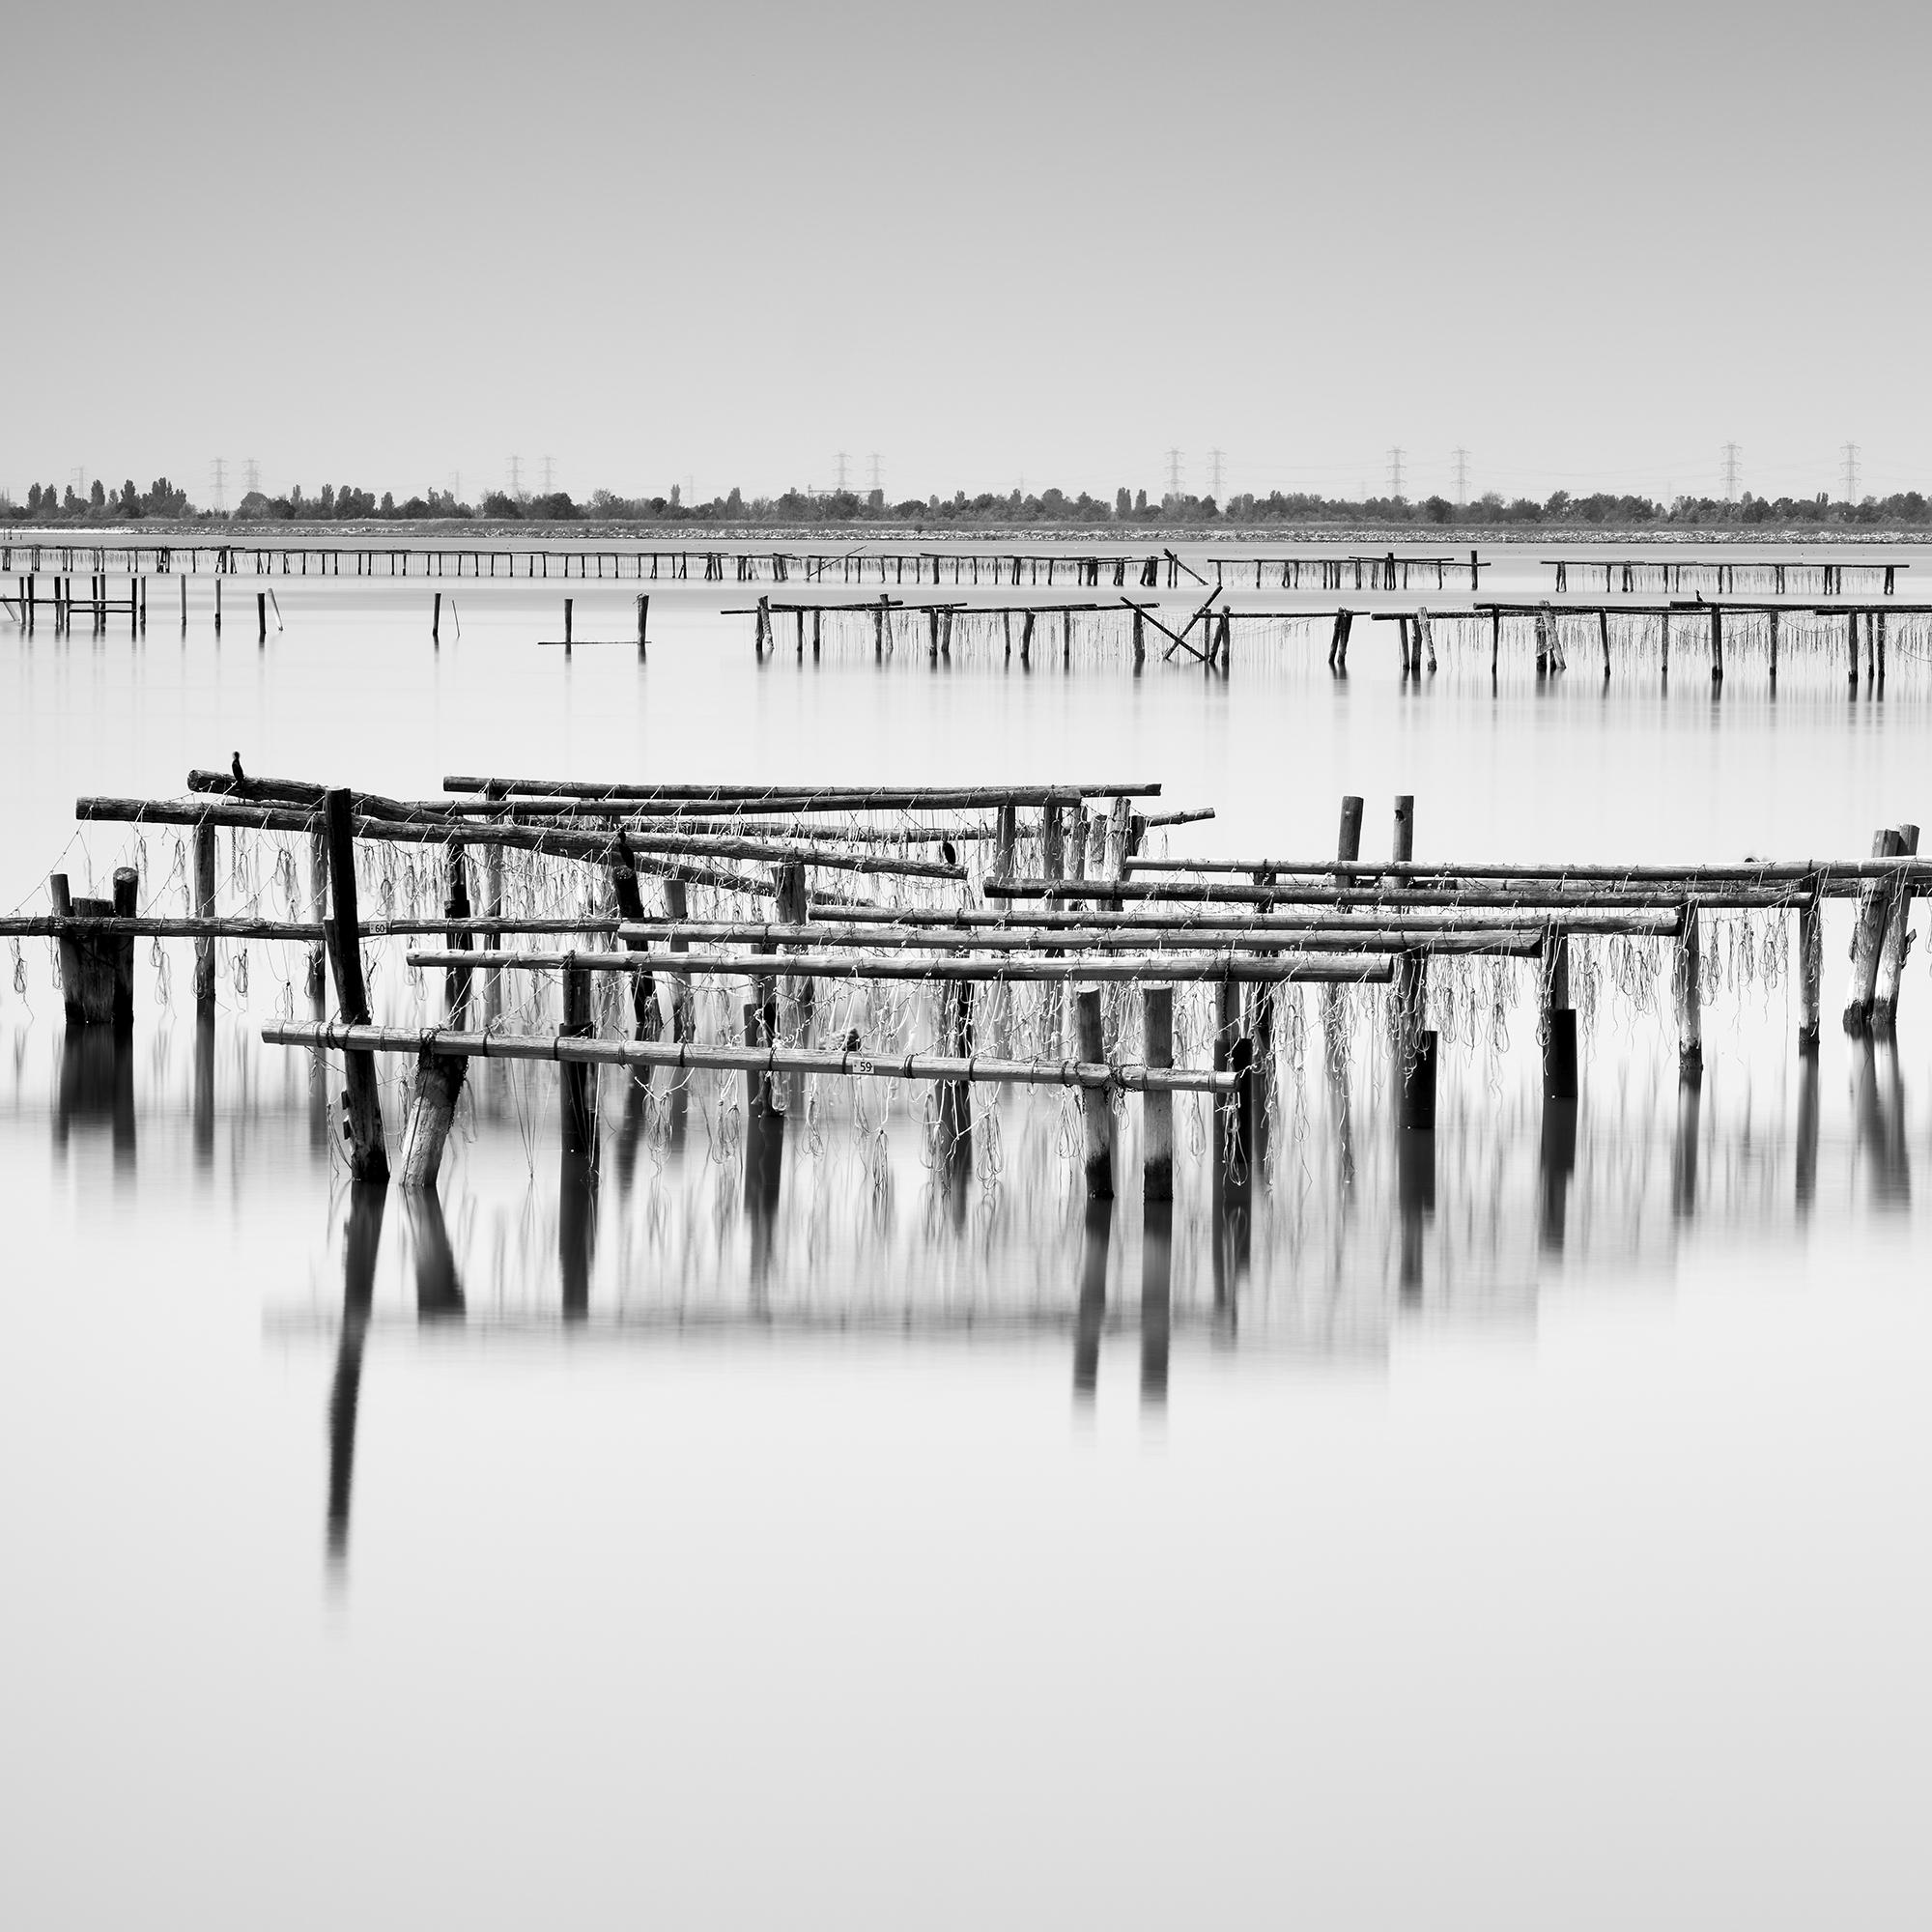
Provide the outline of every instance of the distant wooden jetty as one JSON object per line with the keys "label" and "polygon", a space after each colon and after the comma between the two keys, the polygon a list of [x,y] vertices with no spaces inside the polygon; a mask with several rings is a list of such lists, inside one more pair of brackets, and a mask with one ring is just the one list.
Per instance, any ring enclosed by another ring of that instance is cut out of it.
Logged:
{"label": "distant wooden jetty", "polygon": [[1721,559],[1657,556],[1642,557],[1571,557],[1542,559],[1543,566],[1555,571],[1554,588],[1559,595],[1568,590],[1571,570],[1588,577],[1601,569],[1605,594],[1710,590],[1719,595],[1758,592],[1780,597],[1813,591],[1826,598],[1880,588],[1887,597],[1894,593],[1896,572],[1911,566],[1891,561],[1870,562],[1831,559]]}

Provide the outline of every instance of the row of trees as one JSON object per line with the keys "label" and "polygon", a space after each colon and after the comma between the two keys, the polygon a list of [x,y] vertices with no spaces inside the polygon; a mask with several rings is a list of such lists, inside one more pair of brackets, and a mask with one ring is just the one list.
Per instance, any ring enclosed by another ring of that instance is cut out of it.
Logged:
{"label": "row of trees", "polygon": [[[937,496],[888,502],[883,492],[787,493],[747,500],[737,489],[704,503],[685,504],[675,485],[667,497],[628,497],[601,489],[582,504],[561,491],[543,495],[489,493],[474,506],[435,489],[402,499],[344,483],[308,497],[298,485],[280,497],[250,491],[232,514],[235,521],[298,523],[463,520],[796,526],[839,523],[968,528],[1064,525],[1070,527],[1133,526],[1480,528],[1519,526],[1640,528],[1823,527],[1932,529],[1932,501],[1917,490],[1853,504],[1816,497],[1768,499],[1747,494],[1738,501],[1684,497],[1664,504],[1640,496],[1557,492],[1544,501],[1489,495],[1472,503],[1387,497],[1355,501],[1303,494],[1236,495],[1221,503],[1211,497],[1170,495],[1151,503],[1146,492],[1120,488],[1109,500],[1081,491]],[[20,504],[0,496],[0,519],[38,526],[214,520],[164,476],[142,493],[129,478],[114,493],[98,479],[85,494],[35,484]]]}

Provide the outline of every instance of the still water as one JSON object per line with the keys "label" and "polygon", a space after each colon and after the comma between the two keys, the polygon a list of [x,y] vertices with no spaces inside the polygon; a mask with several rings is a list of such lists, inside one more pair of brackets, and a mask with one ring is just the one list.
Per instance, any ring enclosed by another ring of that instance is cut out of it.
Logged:
{"label": "still water", "polygon": [[[1375,1065],[1304,1066],[1280,1096],[1268,1186],[1235,1232],[1212,1212],[1187,1107],[1172,1224],[1149,1226],[1133,1182],[1110,1214],[1087,1210],[1058,1099],[1001,1108],[996,1160],[954,1188],[927,1170],[907,1106],[790,1121],[781,1188],[765,1198],[708,1117],[607,1081],[602,1188],[587,1204],[561,1181],[553,1084],[481,1070],[437,1202],[358,1200],[334,1155],[325,1089],[305,1057],[258,1042],[300,959],[259,946],[205,1035],[143,952],[137,1037],[125,1057],[66,1041],[42,941],[0,976],[0,1176],[11,1243],[0,1297],[0,1486],[7,1515],[0,1912],[14,1925],[445,1923],[1533,1925],[1918,1923],[1929,1690],[1932,1303],[1913,1262],[1932,1094],[1924,944],[1913,956],[1896,1043],[1798,1056],[1783,928],[1764,921],[1707,1015],[1704,1085],[1679,1090],[1668,1025],[1607,995],[1589,1023],[1581,1105],[1547,1118],[1526,1033],[1448,1057],[1434,1145],[1402,1146]],[[441,648],[431,649],[427,585],[276,581],[282,626],[258,649],[250,603],[217,642],[199,582],[185,637],[157,598],[145,641],[0,630],[0,903],[37,906],[47,871],[103,878],[135,841],[71,817],[77,793],[167,795],[238,750],[249,770],[426,796],[446,772],[899,783],[1162,780],[1165,805],[1217,807],[1174,852],[1309,855],[1330,847],[1339,794],[1365,794],[1375,855],[1396,792],[1417,795],[1417,856],[1662,860],[1861,855],[1877,825],[1927,818],[1932,681],[1902,652],[1882,699],[1849,697],[1836,668],[1789,666],[1774,698],[1745,654],[1717,701],[1696,675],[1489,679],[1487,649],[1444,647],[1435,679],[1401,684],[1392,626],[1359,626],[1346,685],[1309,649],[1239,650],[1230,678],[1045,654],[1031,676],[968,651],[935,673],[921,648],[754,661],[737,586],[656,586],[649,664],[620,644],[554,652],[561,586],[446,584]],[[572,582],[578,637],[626,637],[632,589]],[[1843,1001],[1843,912],[1828,933],[1827,1013]],[[167,875],[174,834],[148,834],[144,878]]]}

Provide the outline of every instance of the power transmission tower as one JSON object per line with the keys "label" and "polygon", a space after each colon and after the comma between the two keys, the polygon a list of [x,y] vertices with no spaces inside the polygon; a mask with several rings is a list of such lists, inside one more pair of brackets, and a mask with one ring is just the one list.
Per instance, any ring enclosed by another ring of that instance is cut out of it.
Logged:
{"label": "power transmission tower", "polygon": [[1467,500],[1467,462],[1469,451],[1459,445],[1452,453],[1456,473],[1455,482],[1458,505],[1465,505]]}
{"label": "power transmission tower", "polygon": [[245,460],[244,468],[246,491],[250,494],[259,493],[260,483],[259,466],[257,459],[250,457]]}
{"label": "power transmission tower", "polygon": [[1389,482],[1390,497],[1399,499],[1404,497],[1403,463],[1405,452],[1401,446],[1394,446],[1388,452],[1390,464]]}
{"label": "power transmission tower", "polygon": [[1178,447],[1170,449],[1167,453],[1169,469],[1168,487],[1170,496],[1179,497],[1181,489],[1181,473],[1180,453]]}
{"label": "power transmission tower", "polygon": [[1222,493],[1223,468],[1224,452],[1218,447],[1209,450],[1210,479],[1210,494],[1218,503]]}
{"label": "power transmission tower", "polygon": [[461,490],[460,471],[452,471],[450,475],[450,488],[449,492],[452,501],[459,501],[461,497]]}
{"label": "power transmission tower", "polygon": [[510,493],[513,498],[521,497],[521,457],[514,454],[509,458],[510,475]]}
{"label": "power transmission tower", "polygon": [[1740,469],[1741,448],[1734,442],[1727,442],[1722,445],[1722,467],[1726,501],[1737,501]]}
{"label": "power transmission tower", "polygon": [[217,457],[212,461],[212,482],[213,501],[213,507],[217,514],[225,513],[225,461]]}
{"label": "power transmission tower", "polygon": [[847,488],[847,467],[849,458],[847,452],[840,450],[836,453],[837,474],[835,488],[838,493],[843,494]]}
{"label": "power transmission tower", "polygon": [[1844,500],[1855,505],[1860,499],[1858,494],[1860,446],[1852,442],[1848,442],[1841,446]]}
{"label": "power transmission tower", "polygon": [[554,457],[547,455],[541,459],[543,468],[543,486],[545,495],[552,495],[554,484]]}
{"label": "power transmission tower", "polygon": [[879,452],[869,452],[870,485],[872,490],[882,492],[881,457]]}

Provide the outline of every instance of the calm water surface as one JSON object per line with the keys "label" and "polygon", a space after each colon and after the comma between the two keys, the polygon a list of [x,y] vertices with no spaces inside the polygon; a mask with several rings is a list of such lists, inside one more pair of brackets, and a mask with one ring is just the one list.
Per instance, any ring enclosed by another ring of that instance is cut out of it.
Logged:
{"label": "calm water surface", "polygon": [[[1913,956],[1896,1044],[1797,1058],[1781,925],[1733,933],[1697,1094],[1678,1090],[1668,1029],[1608,989],[1596,1006],[1575,1120],[1545,1118],[1527,1031],[1447,1054],[1434,1147],[1401,1146],[1370,1054],[1337,1079],[1313,1042],[1280,1097],[1268,1190],[1231,1234],[1190,1156],[1170,1228],[1085,1209],[1057,1099],[1001,1108],[997,1160],[952,1190],[923,1164],[917,1119],[881,1094],[791,1121],[782,1188],[760,1199],[699,1100],[684,1118],[607,1083],[605,1176],[593,1208],[561,1183],[551,1084],[482,1072],[436,1203],[358,1201],[332,1156],[327,1094],[306,1058],[258,1043],[296,961],[258,946],[206,1037],[142,952],[139,1032],[127,1057],[66,1041],[42,941],[0,982],[0,1172],[12,1246],[0,1294],[0,1482],[7,1517],[1,1909],[14,1925],[447,1923],[1525,1925],[1918,1923],[1929,1690],[1932,1307],[1915,1252],[1932,1094],[1923,943]],[[0,903],[36,905],[48,870],[103,878],[134,842],[71,816],[77,793],[165,794],[238,750],[249,769],[425,796],[446,772],[890,782],[1162,780],[1168,804],[1217,807],[1174,851],[1303,855],[1330,848],[1338,794],[1364,793],[1375,854],[1396,791],[1417,794],[1419,856],[1656,859],[1861,854],[1876,825],[1931,818],[1932,685],[1902,634],[1884,701],[1849,698],[1837,668],[1790,665],[1775,700],[1746,649],[1716,703],[1701,674],[1491,678],[1474,634],[1420,687],[1398,682],[1393,627],[1359,624],[1346,686],[1307,648],[1239,648],[1230,679],[1042,656],[1030,677],[967,648],[935,675],[920,639],[875,669],[867,626],[816,667],[754,661],[738,585],[656,587],[648,666],[622,645],[552,652],[562,586],[457,584],[433,652],[425,584],[275,582],[284,627],[257,649],[250,602],[216,643],[200,582],[186,638],[158,595],[145,642],[0,631]],[[579,636],[625,637],[632,590],[572,583]],[[144,873],[162,908],[175,835],[149,832]],[[1828,935],[1827,1010],[1843,1002],[1843,914]]]}

